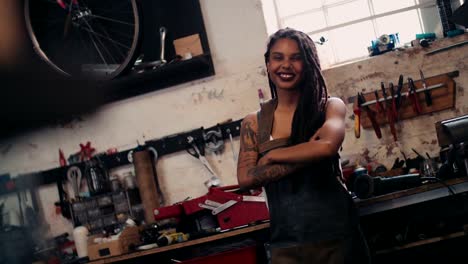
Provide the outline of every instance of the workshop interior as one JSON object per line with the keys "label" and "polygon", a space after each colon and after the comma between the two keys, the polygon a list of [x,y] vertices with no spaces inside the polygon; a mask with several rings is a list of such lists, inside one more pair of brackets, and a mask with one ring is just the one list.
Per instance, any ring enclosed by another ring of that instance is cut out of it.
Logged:
{"label": "workshop interior", "polygon": [[0,133],[0,263],[68,264],[77,263],[271,263],[269,211],[263,189],[246,190],[239,187],[237,177],[240,128],[244,117],[272,98],[264,58],[268,36],[282,28],[291,27],[306,33],[315,41],[329,95],[342,98],[347,107],[345,139],[339,152],[343,182],[354,201],[373,263],[468,263],[468,44],[468,7],[464,0],[310,0],[112,0],[4,0],[0,12],[0,73],[1,79],[0,118],[5,124]]}

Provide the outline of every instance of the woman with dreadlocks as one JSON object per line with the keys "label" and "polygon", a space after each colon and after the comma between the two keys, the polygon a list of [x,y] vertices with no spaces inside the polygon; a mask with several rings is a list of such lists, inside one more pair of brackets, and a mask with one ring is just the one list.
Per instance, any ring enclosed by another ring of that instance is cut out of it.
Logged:
{"label": "woman with dreadlocks", "polygon": [[342,100],[328,96],[315,45],[308,35],[302,32],[287,28],[278,31],[270,37],[265,57],[271,91],[273,99],[263,104],[259,112],[250,114],[244,118],[241,129],[241,144],[237,172],[239,184],[243,188],[265,187],[270,212],[271,248],[272,263],[288,264],[293,263],[355,263],[362,264],[369,263],[367,246],[359,227],[359,219],[351,197],[340,181],[341,171],[338,152],[344,139],[344,123],[346,108]]}

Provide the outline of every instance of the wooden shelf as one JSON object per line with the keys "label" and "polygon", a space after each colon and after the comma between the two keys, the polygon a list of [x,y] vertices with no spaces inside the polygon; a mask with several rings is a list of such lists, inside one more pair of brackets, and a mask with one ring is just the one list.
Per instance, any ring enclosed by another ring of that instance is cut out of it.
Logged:
{"label": "wooden shelf", "polygon": [[239,235],[253,232],[269,228],[271,224],[267,223],[256,225],[231,231],[210,236],[185,242],[175,244],[159,248],[149,249],[150,250],[139,251],[132,253],[119,256],[112,257],[101,259],[95,261],[89,262],[92,264],[113,263],[114,262],[130,259],[152,254],[160,253],[163,252],[182,248],[201,244],[222,239]]}
{"label": "wooden shelf", "polygon": [[363,207],[387,201],[394,200],[399,198],[426,192],[437,189],[442,188],[448,188],[445,186],[452,186],[463,183],[468,182],[468,176],[463,178],[459,178],[451,179],[444,181],[444,184],[440,183],[432,183],[409,189],[398,191],[383,195],[373,197],[366,199],[360,199],[356,201],[356,207]]}
{"label": "wooden shelf", "polygon": [[113,97],[109,97],[107,101],[113,101],[165,88],[198,79],[214,75],[215,73],[210,52],[202,55],[196,56],[190,59],[170,63],[152,70],[148,70],[141,73],[133,72],[129,73],[129,74],[113,80],[108,84],[111,90],[115,91]]}
{"label": "wooden shelf", "polygon": [[397,246],[390,248],[376,251],[376,254],[381,254],[390,253],[398,250],[407,249],[419,246],[435,243],[441,241],[462,237],[466,236],[466,233],[464,231],[461,231],[457,232],[441,236],[439,236],[422,240],[409,243],[399,246]]}

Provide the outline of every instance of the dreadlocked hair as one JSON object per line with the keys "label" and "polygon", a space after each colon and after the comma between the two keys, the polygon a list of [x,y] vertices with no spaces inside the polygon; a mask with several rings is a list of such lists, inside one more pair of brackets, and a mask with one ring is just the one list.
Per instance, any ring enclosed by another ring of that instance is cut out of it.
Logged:
{"label": "dreadlocked hair", "polygon": [[[294,145],[308,141],[322,124],[322,114],[325,110],[328,94],[325,82],[322,74],[317,52],[316,47],[313,41],[307,34],[290,28],[277,30],[277,32],[270,36],[267,46],[267,50],[264,55],[265,63],[268,63],[271,49],[277,40],[286,38],[291,39],[296,41],[299,47],[304,65],[303,79],[298,88],[299,88],[301,95],[299,98],[298,104],[294,114],[291,130],[290,143]],[[272,98],[277,98],[276,87],[268,75]]]}

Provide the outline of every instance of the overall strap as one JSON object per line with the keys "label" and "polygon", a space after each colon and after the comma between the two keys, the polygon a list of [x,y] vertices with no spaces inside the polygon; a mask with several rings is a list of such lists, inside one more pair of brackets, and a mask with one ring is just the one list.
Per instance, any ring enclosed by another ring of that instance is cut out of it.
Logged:
{"label": "overall strap", "polygon": [[260,145],[265,142],[270,141],[270,136],[272,128],[274,116],[274,114],[277,104],[277,99],[273,99],[261,104],[261,108],[259,112],[258,113],[258,130],[257,135],[258,145]]}
{"label": "overall strap", "polygon": [[288,138],[282,138],[278,139],[270,140],[273,123],[274,118],[274,114],[277,104],[277,99],[273,99],[261,105],[261,109],[258,113],[258,130],[257,137],[259,149],[259,153],[262,155],[271,150],[277,148],[286,146],[290,143]]}

